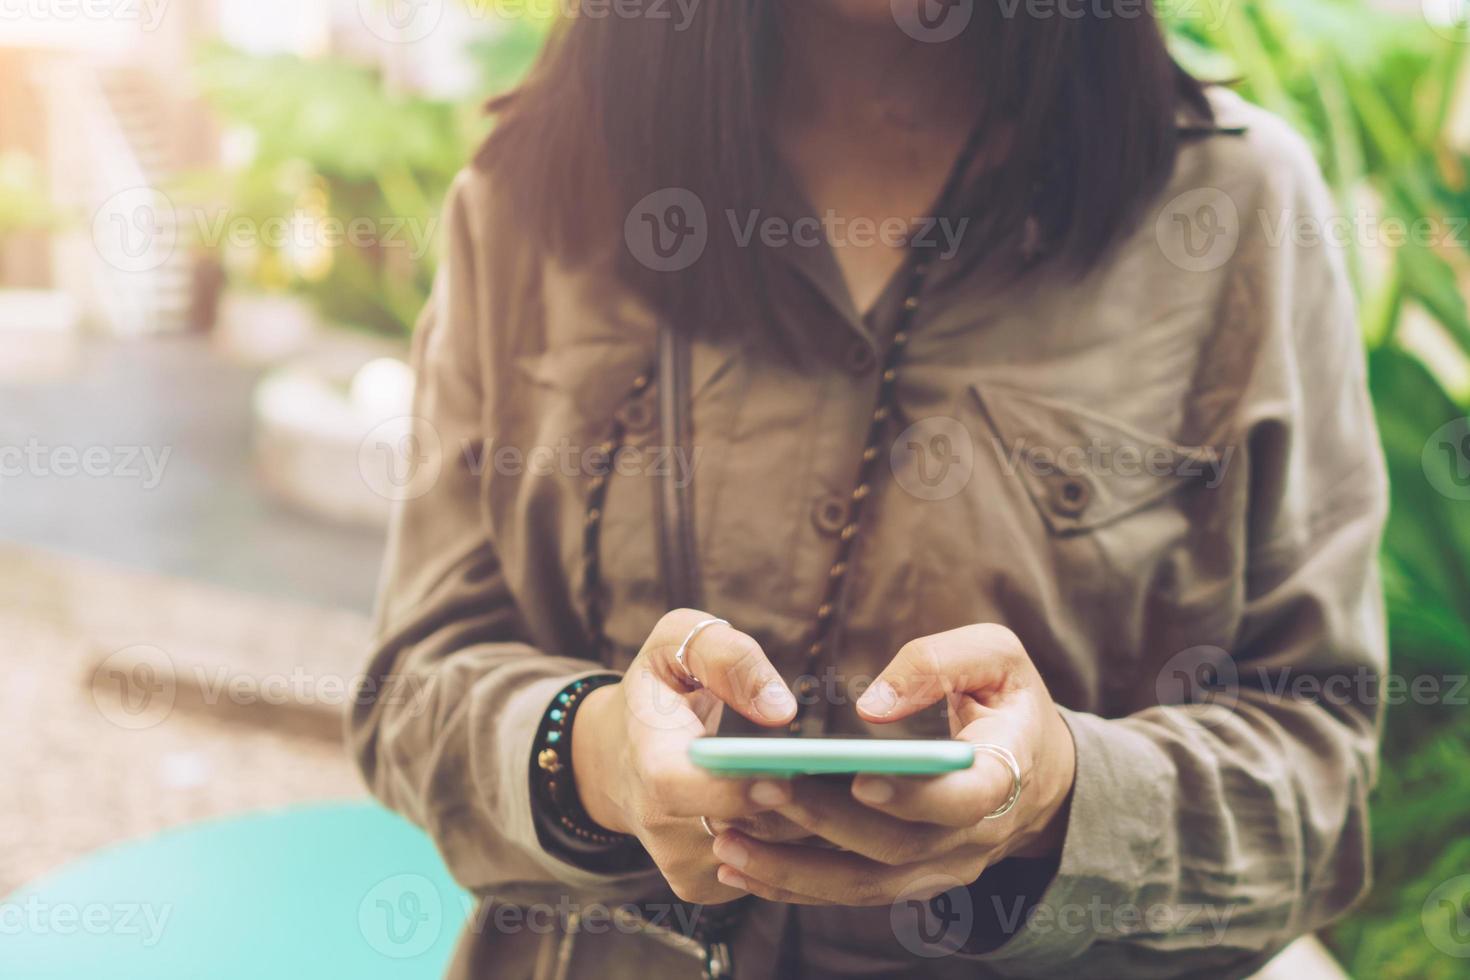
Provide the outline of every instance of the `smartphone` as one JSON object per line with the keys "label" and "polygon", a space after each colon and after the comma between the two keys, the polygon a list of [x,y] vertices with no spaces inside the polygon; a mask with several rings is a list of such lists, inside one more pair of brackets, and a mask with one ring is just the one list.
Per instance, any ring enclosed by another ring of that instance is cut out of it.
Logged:
{"label": "smartphone", "polygon": [[716,736],[696,739],[690,744],[689,755],[694,763],[712,773],[725,776],[747,776],[764,775],[784,778],[799,775],[845,774],[934,775],[969,768],[975,759],[973,745],[962,741],[905,739],[727,737]]}

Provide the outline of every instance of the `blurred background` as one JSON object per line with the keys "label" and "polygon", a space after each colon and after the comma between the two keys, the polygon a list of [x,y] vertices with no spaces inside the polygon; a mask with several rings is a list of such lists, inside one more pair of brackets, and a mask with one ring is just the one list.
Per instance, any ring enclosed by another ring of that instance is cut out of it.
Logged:
{"label": "blurred background", "polygon": [[[364,794],[339,745],[339,719],[361,659],[393,479],[369,463],[406,411],[412,385],[402,358],[436,263],[438,209],[448,182],[487,130],[482,101],[515,82],[533,59],[560,0],[11,0],[0,6],[0,658],[0,735],[11,749],[0,767],[15,802],[0,809],[0,895],[98,848],[208,818],[304,802],[359,800]],[[1360,977],[1470,977],[1470,459],[1470,227],[1470,0],[1173,0],[1164,11],[1179,58],[1201,76],[1224,80],[1292,122],[1314,145],[1343,213],[1395,503],[1383,556],[1396,676],[1431,679],[1440,694],[1392,702],[1375,810],[1376,890],[1360,911],[1322,937],[1347,972]]]}

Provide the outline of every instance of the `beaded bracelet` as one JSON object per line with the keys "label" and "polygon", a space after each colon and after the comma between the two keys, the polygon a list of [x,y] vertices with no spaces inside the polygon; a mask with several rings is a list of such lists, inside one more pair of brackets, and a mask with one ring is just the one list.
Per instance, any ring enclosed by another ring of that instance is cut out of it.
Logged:
{"label": "beaded bracelet", "polygon": [[619,682],[621,678],[613,673],[581,679],[570,684],[557,695],[542,720],[533,745],[535,778],[533,782],[542,812],[552,818],[559,829],[579,842],[607,847],[636,843],[636,838],[607,831],[594,822],[581,804],[572,767],[571,732],[576,713],[588,694],[600,687]]}

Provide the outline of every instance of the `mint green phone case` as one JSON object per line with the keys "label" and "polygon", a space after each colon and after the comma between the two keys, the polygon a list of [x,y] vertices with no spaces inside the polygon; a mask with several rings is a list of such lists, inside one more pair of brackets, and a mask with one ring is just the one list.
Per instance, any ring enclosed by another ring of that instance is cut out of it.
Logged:
{"label": "mint green phone case", "polygon": [[715,737],[698,738],[690,745],[689,756],[695,764],[717,775],[740,776],[765,775],[781,777],[824,774],[850,774],[933,775],[967,768],[973,763],[974,749],[969,743],[944,740],[837,738]]}

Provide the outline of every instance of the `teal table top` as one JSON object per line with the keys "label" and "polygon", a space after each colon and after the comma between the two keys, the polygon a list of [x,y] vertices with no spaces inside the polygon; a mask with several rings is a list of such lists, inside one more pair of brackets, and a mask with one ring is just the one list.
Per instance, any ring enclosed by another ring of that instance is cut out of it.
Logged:
{"label": "teal table top", "polygon": [[303,807],[198,824],[94,853],[0,900],[0,976],[12,980],[207,980],[434,978],[442,975],[461,928],[474,910],[470,896],[452,881],[425,833],[372,803]]}

